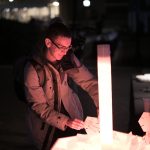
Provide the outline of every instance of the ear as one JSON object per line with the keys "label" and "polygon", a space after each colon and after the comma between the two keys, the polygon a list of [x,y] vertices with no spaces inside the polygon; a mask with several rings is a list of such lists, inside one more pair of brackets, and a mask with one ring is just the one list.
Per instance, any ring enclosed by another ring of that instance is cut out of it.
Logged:
{"label": "ear", "polygon": [[49,38],[45,38],[45,44],[47,48],[50,48],[51,46],[51,40]]}

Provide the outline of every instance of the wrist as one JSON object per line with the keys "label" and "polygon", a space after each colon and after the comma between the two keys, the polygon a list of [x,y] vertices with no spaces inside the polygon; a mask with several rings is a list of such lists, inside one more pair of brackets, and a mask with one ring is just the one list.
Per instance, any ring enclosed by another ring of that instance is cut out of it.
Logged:
{"label": "wrist", "polygon": [[71,119],[68,118],[65,125],[67,128],[69,125],[69,120]]}

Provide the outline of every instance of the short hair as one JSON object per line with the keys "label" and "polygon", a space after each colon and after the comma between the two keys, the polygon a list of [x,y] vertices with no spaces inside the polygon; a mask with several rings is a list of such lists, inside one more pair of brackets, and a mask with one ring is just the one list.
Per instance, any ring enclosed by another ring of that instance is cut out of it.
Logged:
{"label": "short hair", "polygon": [[59,36],[61,36],[68,37],[68,38],[72,37],[71,32],[69,28],[70,27],[68,27],[63,23],[59,21],[54,22],[50,23],[50,24],[46,31],[46,35],[44,35],[48,38],[54,39]]}

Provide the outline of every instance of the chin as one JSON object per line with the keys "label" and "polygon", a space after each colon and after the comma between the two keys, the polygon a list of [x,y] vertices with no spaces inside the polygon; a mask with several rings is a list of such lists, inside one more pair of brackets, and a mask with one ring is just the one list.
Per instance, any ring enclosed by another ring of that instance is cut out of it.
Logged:
{"label": "chin", "polygon": [[61,58],[57,58],[58,61],[62,59],[62,56]]}
{"label": "chin", "polygon": [[60,60],[64,57],[62,56],[58,57],[57,56],[57,60]]}

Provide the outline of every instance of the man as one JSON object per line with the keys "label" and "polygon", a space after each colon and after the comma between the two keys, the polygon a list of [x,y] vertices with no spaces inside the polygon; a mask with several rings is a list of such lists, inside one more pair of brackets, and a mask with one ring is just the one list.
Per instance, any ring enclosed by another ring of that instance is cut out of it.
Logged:
{"label": "man", "polygon": [[72,42],[71,32],[68,27],[61,22],[53,22],[48,28],[46,33],[43,37],[42,44],[41,48],[34,51],[31,58],[35,60],[39,63],[44,67],[46,76],[46,81],[43,88],[40,84],[40,82],[36,71],[30,62],[25,66],[24,75],[24,80],[26,96],[28,103],[27,123],[30,131],[30,135],[37,148],[45,150],[50,149],[56,140],[60,137],[72,136],[78,133],[85,133],[84,128],[84,124],[83,119],[84,119],[82,106],[78,97],[76,93],[72,90],[68,84],[68,77],[73,79],[74,83],[75,82],[89,94],[94,101],[96,108],[98,109],[98,89],[97,81],[94,77],[88,70],[77,58],[73,53],[71,44]]}

